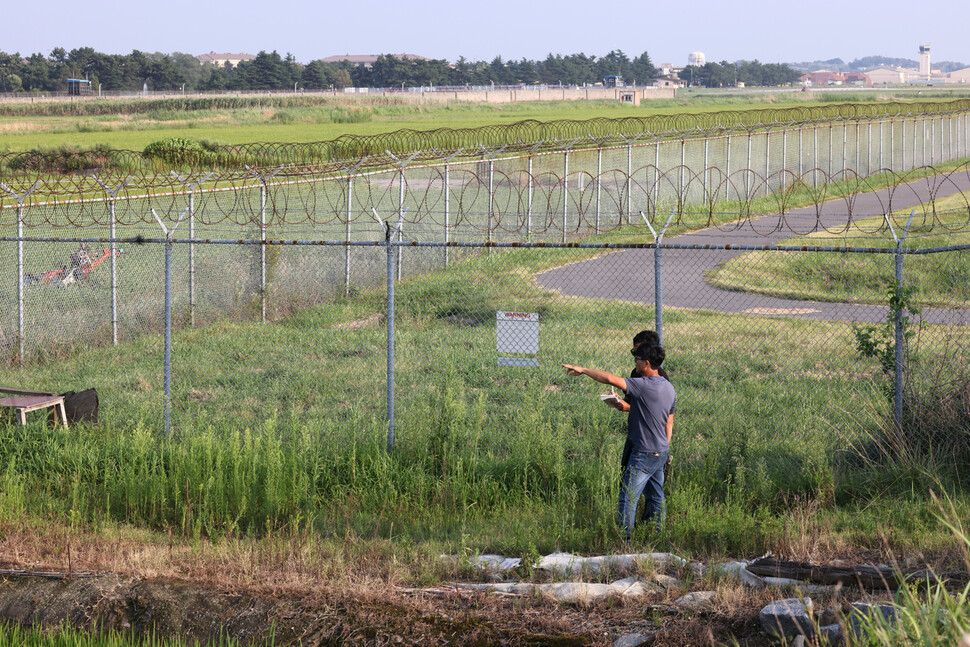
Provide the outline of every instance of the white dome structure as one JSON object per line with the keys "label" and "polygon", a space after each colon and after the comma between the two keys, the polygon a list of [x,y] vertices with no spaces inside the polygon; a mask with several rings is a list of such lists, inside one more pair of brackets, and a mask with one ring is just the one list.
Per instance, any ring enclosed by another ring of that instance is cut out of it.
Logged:
{"label": "white dome structure", "polygon": [[706,58],[704,53],[700,51],[694,51],[689,54],[688,59],[688,65],[691,66],[700,67],[706,64]]}

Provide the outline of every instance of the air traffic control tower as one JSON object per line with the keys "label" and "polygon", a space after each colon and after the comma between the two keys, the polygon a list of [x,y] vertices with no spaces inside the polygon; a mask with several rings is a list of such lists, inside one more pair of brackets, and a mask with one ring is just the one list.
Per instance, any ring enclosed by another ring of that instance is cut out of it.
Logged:
{"label": "air traffic control tower", "polygon": [[927,81],[930,79],[931,69],[930,57],[931,53],[931,48],[927,45],[919,45],[919,71],[921,80]]}

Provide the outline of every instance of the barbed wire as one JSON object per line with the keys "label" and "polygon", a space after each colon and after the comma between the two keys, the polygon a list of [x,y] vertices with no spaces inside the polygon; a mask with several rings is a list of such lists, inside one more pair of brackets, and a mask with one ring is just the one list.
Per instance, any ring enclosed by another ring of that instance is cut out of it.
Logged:
{"label": "barbed wire", "polygon": [[256,169],[280,168],[280,174],[332,173],[401,166],[403,160],[414,163],[493,158],[497,156],[556,151],[591,142],[601,147],[680,138],[756,132],[850,122],[907,119],[950,115],[970,110],[970,99],[961,99],[944,102],[889,102],[882,104],[844,104],[768,109],[738,110],[699,113],[541,122],[534,120],[461,129],[444,128],[425,131],[406,129],[375,135],[343,135],[333,140],[308,143],[259,142],[235,145],[220,145],[193,141],[192,146],[179,143],[139,151],[117,150],[99,146],[89,150],[31,151],[0,154],[0,182],[33,177],[48,179],[51,174],[99,174],[123,176],[134,173],[153,185],[172,170],[237,172],[243,168]]}
{"label": "barbed wire", "polygon": [[[696,171],[680,166],[664,170],[650,164],[635,168],[631,175],[614,169],[599,175],[580,173],[566,177],[554,172],[531,173],[523,169],[421,167],[419,178],[392,171],[345,178],[293,177],[262,182],[250,176],[222,177],[200,189],[198,176],[171,178],[167,185],[146,186],[135,181],[112,185],[93,175],[86,184],[62,183],[40,185],[20,203],[10,196],[0,211],[0,227],[22,222],[25,227],[83,228],[153,224],[152,209],[162,217],[176,219],[192,201],[192,213],[198,224],[278,227],[336,225],[371,222],[374,208],[384,213],[401,211],[403,199],[406,223],[473,232],[477,235],[513,235],[605,233],[674,213],[673,224],[697,227],[740,227],[758,214],[777,212],[781,217],[774,227],[795,230],[807,211],[816,215],[812,228],[839,233],[858,219],[916,206],[923,221],[959,231],[970,227],[970,162],[951,170],[922,166],[905,172],[882,169],[872,176],[810,168],[800,175],[785,169],[766,176],[750,167],[728,172],[718,166]],[[825,205],[847,216],[836,229],[818,224]],[[857,207],[861,194],[875,195],[879,206]],[[952,195],[946,207],[937,207],[937,198]]]}
{"label": "barbed wire", "polygon": [[[472,159],[435,150],[414,150],[405,155],[387,151],[383,162],[372,166],[369,158],[331,163],[191,169],[122,170],[109,164],[75,173],[25,173],[0,178],[0,226],[88,228],[155,224],[155,214],[173,221],[187,211],[199,225],[231,225],[260,231],[268,227],[321,226],[348,227],[371,222],[373,211],[406,213],[406,222],[486,240],[580,235],[616,231],[623,226],[675,213],[674,224],[695,227],[740,227],[756,214],[781,213],[775,229],[802,230],[806,212],[820,220],[824,204],[846,214],[837,234],[859,217],[886,214],[903,207],[919,206],[922,220],[943,225],[963,230],[970,211],[965,191],[970,191],[970,162],[962,161],[970,152],[970,101],[967,110],[879,122],[876,127],[828,121],[824,125],[800,123],[781,130],[756,132],[703,134],[671,140],[625,137],[623,145],[611,145],[590,135],[540,151],[547,141],[514,155],[504,145],[490,150],[480,143]],[[569,122],[586,126],[623,123],[629,120]],[[956,195],[939,207],[938,195]],[[813,230],[830,230],[824,223],[813,222]],[[860,195],[870,195],[864,208],[859,208]],[[799,206],[797,218],[787,216]]]}

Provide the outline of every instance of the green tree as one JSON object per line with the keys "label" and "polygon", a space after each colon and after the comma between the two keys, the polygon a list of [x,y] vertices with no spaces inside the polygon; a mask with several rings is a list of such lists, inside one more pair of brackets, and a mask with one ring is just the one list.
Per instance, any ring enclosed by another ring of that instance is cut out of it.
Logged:
{"label": "green tree", "polygon": [[27,62],[26,69],[22,78],[24,87],[28,91],[35,92],[46,91],[52,89],[48,87],[50,73],[48,59],[40,53],[36,53],[27,58]]}
{"label": "green tree", "polygon": [[619,75],[623,77],[625,81],[632,82],[632,75],[631,62],[625,53],[620,50],[612,50],[605,56],[600,58],[596,64],[596,75],[600,81],[607,76]]}
{"label": "green tree", "polygon": [[338,90],[353,86],[353,80],[348,70],[344,68],[340,68],[333,71],[332,81],[334,88]]}
{"label": "green tree", "polygon": [[630,62],[630,83],[634,82],[639,85],[648,85],[654,82],[658,76],[658,72],[653,64],[649,54],[645,51]]}
{"label": "green tree", "polygon": [[333,73],[330,65],[320,60],[313,60],[304,67],[302,74],[302,78],[303,86],[308,89],[328,89],[333,82]]}

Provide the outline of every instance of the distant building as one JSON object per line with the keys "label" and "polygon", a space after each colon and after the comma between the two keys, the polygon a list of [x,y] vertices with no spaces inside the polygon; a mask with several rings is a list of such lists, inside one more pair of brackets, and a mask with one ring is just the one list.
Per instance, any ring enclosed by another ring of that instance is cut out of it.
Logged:
{"label": "distant building", "polygon": [[865,71],[874,85],[887,84],[902,84],[919,80],[919,71],[907,68],[897,67],[880,67]]}
{"label": "distant building", "polygon": [[67,82],[67,91],[69,96],[81,96],[89,94],[90,90],[90,81],[86,79],[72,79],[70,78],[66,80]]}
{"label": "distant building", "polygon": [[257,58],[253,55],[245,53],[231,54],[233,53],[221,53],[209,52],[211,53],[199,55],[196,57],[202,64],[209,63],[222,67],[227,63],[232,67],[236,66],[241,62],[248,62]]}
{"label": "distant building", "polygon": [[689,54],[688,59],[688,66],[701,67],[706,64],[706,57],[704,53],[700,51],[694,51]]}
{"label": "distant building", "polygon": [[818,70],[801,75],[799,78],[803,84],[815,86],[842,85],[844,79],[841,73],[828,70]]}
{"label": "distant building", "polygon": [[432,59],[418,55],[405,53],[399,54],[363,55],[353,55],[349,54],[332,56],[321,59],[323,63],[335,63],[348,62],[359,67],[371,68],[381,55],[392,56],[398,59],[411,60],[422,60],[427,61]]}
{"label": "distant building", "polygon": [[683,81],[675,74],[671,75],[666,75],[658,77],[653,84],[654,87],[665,88],[679,88],[684,86]]}
{"label": "distant building", "polygon": [[806,85],[818,86],[843,85],[853,85],[871,87],[872,81],[867,74],[859,72],[852,72],[844,73],[827,70],[819,70],[801,75],[799,78],[802,83]]}
{"label": "distant building", "polygon": [[846,85],[860,85],[866,87],[871,87],[872,83],[871,78],[866,73],[858,72],[848,72],[843,74],[843,80]]}
{"label": "distant building", "polygon": [[970,83],[970,67],[950,72],[947,76],[947,83]]}

